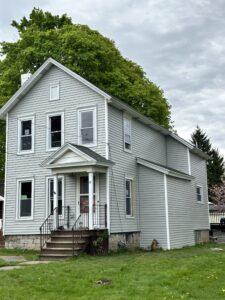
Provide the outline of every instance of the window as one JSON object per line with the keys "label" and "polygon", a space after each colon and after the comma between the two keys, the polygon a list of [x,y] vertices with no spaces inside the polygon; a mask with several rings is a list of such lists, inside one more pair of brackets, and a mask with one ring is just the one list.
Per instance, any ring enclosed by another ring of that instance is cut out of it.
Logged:
{"label": "window", "polygon": [[197,198],[197,202],[202,203],[203,201],[202,187],[200,186],[196,186],[196,192]]}
{"label": "window", "polygon": [[18,153],[30,153],[34,152],[34,117],[21,117],[23,118],[19,118],[18,131]]}
{"label": "window", "polygon": [[78,133],[79,139],[79,144],[87,146],[93,146],[97,144],[97,138],[96,119],[96,108],[91,108],[93,109],[81,109],[78,111],[79,117],[79,129]]}
{"label": "window", "polygon": [[47,131],[48,129],[47,136],[47,150],[53,150],[61,146],[64,142],[64,117],[63,113],[56,113],[58,114],[54,114],[48,115],[47,126]]}
{"label": "window", "polygon": [[59,100],[59,84],[54,84],[56,85],[51,85],[50,88],[50,101],[57,100]]}
{"label": "window", "polygon": [[131,119],[130,119],[126,117],[124,117],[124,150],[128,152],[131,152],[132,151],[131,144]]}
{"label": "window", "polygon": [[130,179],[125,179],[125,189],[126,205],[126,215],[128,216],[132,216],[133,214],[133,205],[132,201],[133,203],[132,194],[132,180]]}
{"label": "window", "polygon": [[[48,178],[47,185],[48,183],[48,214],[53,214],[54,204],[54,178],[50,177],[52,178]],[[58,214],[61,215],[62,215],[62,211],[64,204],[64,179],[63,177],[59,177],[58,180],[58,205],[57,203],[58,210]]]}
{"label": "window", "polygon": [[29,179],[25,180],[19,180],[18,183],[18,215],[19,219],[22,218],[26,218],[30,219],[32,218],[32,214],[33,196],[33,179]]}

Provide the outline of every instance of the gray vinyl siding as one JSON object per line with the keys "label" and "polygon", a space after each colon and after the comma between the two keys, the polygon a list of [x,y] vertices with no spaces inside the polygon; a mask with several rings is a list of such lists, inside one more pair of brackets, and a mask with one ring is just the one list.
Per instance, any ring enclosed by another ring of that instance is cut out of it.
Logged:
{"label": "gray vinyl siding", "polygon": [[171,248],[179,248],[188,245],[194,245],[195,242],[194,233],[192,222],[191,209],[192,211],[192,199],[190,191],[192,187],[192,182],[168,176],[167,177],[168,202],[169,227]]}
{"label": "gray vinyl siding", "polygon": [[188,151],[187,147],[170,137],[167,137],[167,166],[169,167],[188,174],[189,170],[188,165]]}
{"label": "gray vinyl siding", "polygon": [[[16,234],[34,234],[39,233],[39,228],[46,216],[46,176],[50,176],[52,172],[40,166],[42,162],[54,152],[46,152],[46,123],[47,113],[62,111],[64,112],[64,122],[65,142],[78,143],[78,130],[77,109],[83,107],[96,106],[97,110],[97,136],[98,142],[97,146],[92,149],[101,155],[105,156],[106,151],[105,136],[105,102],[104,98],[56,67],[52,67],[44,76],[20,101],[9,113],[8,136],[8,149],[7,174],[6,205],[5,235]],[[28,178],[30,177],[34,178],[34,208],[33,206],[34,215],[33,220],[29,221],[21,220],[16,221],[16,204],[17,200],[16,181],[18,179]],[[18,145],[17,146],[18,124],[18,116],[31,115],[34,114],[35,120],[35,137],[34,144],[35,154],[17,155]],[[71,176],[65,176],[65,205],[74,205],[76,196],[75,189],[75,179]],[[60,99],[55,101],[49,101],[49,85],[56,82],[60,84]]]}
{"label": "gray vinyl siding", "polygon": [[[115,164],[112,168],[110,174],[110,201],[111,231],[112,233],[121,232],[126,232],[139,231],[139,207],[138,202],[139,196],[137,190],[137,170],[136,157],[140,157],[146,159],[162,164],[166,164],[166,141],[164,136],[135,119],[132,119],[132,153],[128,153],[124,151],[123,138],[123,112],[109,105],[109,138],[110,158]],[[133,218],[126,217],[125,204],[125,176],[133,178]]]}
{"label": "gray vinyl siding", "polygon": [[[208,196],[207,175],[206,161],[202,159],[196,155],[192,153],[190,154],[191,162],[191,171],[192,175],[196,178],[192,181],[192,190],[191,190],[193,202],[192,203],[191,209],[192,213],[192,219],[193,229],[196,230],[209,229],[209,217]],[[196,189],[196,185],[201,185],[203,189],[203,203],[198,203],[197,200]]]}
{"label": "gray vinyl siding", "polygon": [[167,248],[166,222],[165,205],[164,175],[164,174],[158,172],[150,169],[143,166],[139,166],[139,176],[140,212],[140,227],[141,231],[140,238],[140,244],[142,248],[149,248],[153,239],[155,239],[159,242],[159,246],[165,249]]}

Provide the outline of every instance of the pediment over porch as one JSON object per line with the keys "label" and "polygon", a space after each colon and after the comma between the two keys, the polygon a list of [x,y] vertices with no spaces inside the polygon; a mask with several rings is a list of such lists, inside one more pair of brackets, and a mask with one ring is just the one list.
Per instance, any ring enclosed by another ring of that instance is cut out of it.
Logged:
{"label": "pediment over porch", "polygon": [[109,166],[113,164],[111,161],[106,159],[91,149],[80,145],[70,144],[72,143],[66,143],[42,163],[42,166],[46,168],[51,169],[53,174],[67,173],[90,172],[95,171],[104,173]]}

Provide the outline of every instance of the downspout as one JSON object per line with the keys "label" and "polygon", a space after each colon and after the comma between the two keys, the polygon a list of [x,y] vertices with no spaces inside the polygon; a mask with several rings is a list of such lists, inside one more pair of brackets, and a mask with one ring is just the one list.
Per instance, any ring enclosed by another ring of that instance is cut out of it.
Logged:
{"label": "downspout", "polygon": [[[108,166],[106,173],[106,194],[107,212],[107,225],[108,233],[110,236],[110,185],[109,187],[110,181],[110,171]],[[109,100],[105,98],[105,147],[106,153],[105,155],[106,159],[109,159],[109,131],[108,112],[108,104]]]}
{"label": "downspout", "polygon": [[5,223],[6,207],[6,199],[7,183],[6,185],[7,179],[7,168],[8,152],[8,125],[9,127],[8,123],[9,117],[8,118],[8,114],[7,112],[6,119],[6,136],[5,153],[5,175],[4,192],[4,204],[3,221],[3,235],[5,235]]}

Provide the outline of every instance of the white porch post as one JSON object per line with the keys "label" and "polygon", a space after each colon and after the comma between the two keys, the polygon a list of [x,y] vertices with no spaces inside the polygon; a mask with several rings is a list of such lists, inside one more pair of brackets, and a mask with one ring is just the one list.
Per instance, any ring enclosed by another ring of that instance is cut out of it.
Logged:
{"label": "white porch post", "polygon": [[89,229],[92,230],[94,228],[93,223],[93,204],[94,196],[93,198],[94,186],[94,176],[93,172],[89,172],[91,173],[88,173],[89,185]]}
{"label": "white porch post", "polygon": [[53,203],[54,219],[54,229],[57,229],[58,227],[58,211],[54,209],[58,206],[58,176],[56,175],[54,175],[54,190]]}

